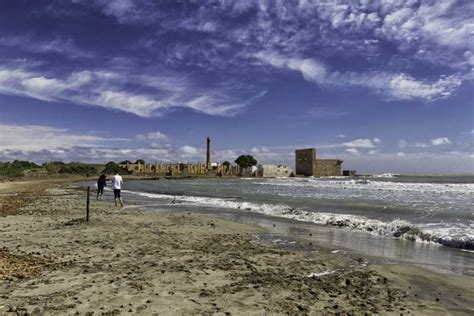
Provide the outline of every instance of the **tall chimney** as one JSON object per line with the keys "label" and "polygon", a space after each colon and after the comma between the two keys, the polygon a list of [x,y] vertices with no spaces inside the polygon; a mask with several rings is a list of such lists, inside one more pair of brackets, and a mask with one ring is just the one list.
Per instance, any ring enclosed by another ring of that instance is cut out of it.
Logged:
{"label": "tall chimney", "polygon": [[206,160],[207,166],[210,170],[211,164],[211,153],[210,149],[211,139],[210,137],[207,137],[207,151]]}

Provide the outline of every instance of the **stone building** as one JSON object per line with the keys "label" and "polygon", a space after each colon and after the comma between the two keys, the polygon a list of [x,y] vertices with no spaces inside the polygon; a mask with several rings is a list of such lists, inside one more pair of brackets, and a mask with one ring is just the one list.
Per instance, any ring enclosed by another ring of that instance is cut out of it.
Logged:
{"label": "stone building", "polygon": [[297,149],[295,152],[296,175],[311,176],[341,176],[341,166],[344,161],[337,159],[316,159],[316,148],[309,148],[307,149]]}
{"label": "stone building", "polygon": [[311,176],[315,174],[316,148],[309,148],[307,149],[299,149],[295,150],[296,168],[296,175]]}

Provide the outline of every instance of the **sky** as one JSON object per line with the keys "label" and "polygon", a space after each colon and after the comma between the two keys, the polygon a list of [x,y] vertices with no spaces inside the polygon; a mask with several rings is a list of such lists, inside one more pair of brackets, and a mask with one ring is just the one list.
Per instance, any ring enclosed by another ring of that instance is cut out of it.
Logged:
{"label": "sky", "polygon": [[251,154],[261,163],[294,165],[294,149],[316,147],[318,158],[338,158],[344,160],[343,169],[355,169],[361,173],[474,173],[474,1],[358,0],[276,0],[201,1],[103,0],[2,0],[0,4],[0,160],[65,161],[100,162],[143,159],[149,162],[204,162],[206,136],[212,137],[212,161],[234,161],[240,154]]}

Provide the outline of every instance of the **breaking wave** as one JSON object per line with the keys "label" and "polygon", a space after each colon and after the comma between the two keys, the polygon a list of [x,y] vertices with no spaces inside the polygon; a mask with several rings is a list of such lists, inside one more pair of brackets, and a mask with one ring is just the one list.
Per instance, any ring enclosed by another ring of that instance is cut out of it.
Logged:
{"label": "breaking wave", "polygon": [[282,204],[258,203],[238,201],[231,199],[191,196],[181,196],[131,191],[123,190],[126,192],[149,198],[165,200],[165,204],[193,205],[217,208],[237,209],[296,220],[340,227],[341,228],[351,229],[388,237],[392,237],[415,241],[431,242],[454,248],[469,250],[474,250],[474,235],[470,233],[466,233],[466,229],[460,228],[442,229],[438,231],[434,228],[423,229],[407,221],[398,219],[388,222],[372,219],[362,216],[343,214],[338,214],[323,212],[316,212],[295,208]]}

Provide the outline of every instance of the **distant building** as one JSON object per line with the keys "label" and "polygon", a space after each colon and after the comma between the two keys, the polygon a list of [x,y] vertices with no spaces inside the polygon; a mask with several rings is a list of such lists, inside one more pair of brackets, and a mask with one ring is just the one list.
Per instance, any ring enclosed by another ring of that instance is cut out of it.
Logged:
{"label": "distant building", "polygon": [[316,148],[309,148],[307,149],[298,149],[295,151],[296,167],[296,175],[311,176],[315,175]]}
{"label": "distant building", "polygon": [[356,170],[343,170],[343,171],[342,175],[345,176],[350,176],[348,177],[354,176],[358,175],[357,174]]}
{"label": "distant building", "polygon": [[341,176],[341,166],[344,161],[337,159],[316,159],[316,148],[309,148],[307,149],[297,149],[295,152],[296,175],[311,176]]}
{"label": "distant building", "polygon": [[270,165],[266,164],[268,165],[259,165],[257,169],[257,173],[256,176],[261,177],[287,177],[291,176],[293,172],[291,168],[287,166],[281,165]]}

